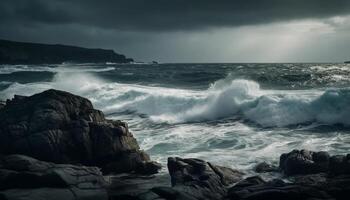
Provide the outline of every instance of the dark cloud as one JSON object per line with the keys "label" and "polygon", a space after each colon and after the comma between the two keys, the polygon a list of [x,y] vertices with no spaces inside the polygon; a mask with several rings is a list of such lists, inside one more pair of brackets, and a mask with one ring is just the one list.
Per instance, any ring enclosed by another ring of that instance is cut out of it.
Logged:
{"label": "dark cloud", "polygon": [[163,62],[288,62],[336,61],[348,59],[347,55],[350,50],[350,0],[0,0],[0,38],[21,41],[57,44],[56,43],[90,47],[108,48],[142,61],[157,60]]}
{"label": "dark cloud", "polygon": [[0,22],[4,23],[8,22],[26,24],[73,24],[119,30],[156,31],[190,30],[214,27],[231,27],[245,25],[252,25],[291,20],[310,18],[323,18],[350,13],[350,0],[220,0],[216,1],[212,0],[1,0],[0,5]]}

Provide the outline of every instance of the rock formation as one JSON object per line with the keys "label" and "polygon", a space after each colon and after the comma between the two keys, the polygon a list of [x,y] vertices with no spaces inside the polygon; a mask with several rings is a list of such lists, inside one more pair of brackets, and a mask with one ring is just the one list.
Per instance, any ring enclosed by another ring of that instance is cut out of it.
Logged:
{"label": "rock formation", "polygon": [[126,123],[119,121],[107,120],[101,111],[94,109],[90,101],[86,99],[66,92],[55,90],[50,90],[29,97],[15,96],[12,100],[8,100],[6,104],[0,111],[0,154],[6,155],[15,154],[20,154],[27,155],[40,160],[58,163],[83,164],[84,165],[101,167],[104,173],[109,173],[134,172],[148,174],[156,173],[160,167],[157,163],[150,161],[149,156],[145,152],[141,151],[136,140],[129,131]]}
{"label": "rock formation", "polygon": [[57,164],[41,161],[22,155],[8,155],[10,156],[1,157],[0,162],[0,199],[17,200],[15,199],[27,200],[40,199],[75,200],[92,199],[107,200],[108,198],[107,190],[105,189],[106,183],[99,169],[95,167],[89,167],[61,164]]}
{"label": "rock formation", "polygon": [[[280,155],[279,168],[264,162],[259,164],[254,168],[257,173],[280,173],[279,177],[284,178],[266,181],[259,176],[253,176],[243,179],[244,173],[226,167],[218,166],[200,159],[172,157],[168,158],[168,168],[169,174],[154,175],[160,168],[159,164],[152,162],[147,154],[140,150],[136,140],[130,132],[126,123],[119,121],[109,120],[105,118],[102,112],[93,108],[89,100],[69,93],[55,90],[49,90],[42,93],[27,97],[17,95],[0,107],[0,199],[11,200],[48,199],[79,199],[84,200],[92,199],[173,200],[258,200],[264,199],[273,200],[287,199],[314,200],[332,200],[336,199],[347,200],[350,195],[350,155],[330,155],[326,152],[316,152],[305,150],[296,150]],[[98,167],[102,168],[103,173],[113,173],[113,176],[103,177]],[[106,178],[111,181],[106,182]]]}

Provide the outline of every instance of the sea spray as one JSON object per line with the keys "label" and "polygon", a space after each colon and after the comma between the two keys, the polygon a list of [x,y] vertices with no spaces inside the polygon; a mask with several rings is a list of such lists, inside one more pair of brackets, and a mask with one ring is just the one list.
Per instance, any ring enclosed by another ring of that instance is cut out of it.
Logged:
{"label": "sea spray", "polygon": [[[317,151],[321,149],[334,154],[347,154],[350,147],[349,120],[349,96],[350,78],[347,67],[342,64],[204,64],[161,64],[156,66],[146,65],[71,65],[67,64],[60,66],[18,66],[0,66],[4,73],[0,74],[0,98],[12,98],[14,94],[29,95],[53,88],[65,90],[90,99],[95,107],[105,112],[106,117],[126,121],[141,147],[150,153],[151,157],[165,165],[169,156],[192,157],[200,158],[218,164],[246,170],[248,175],[258,161],[266,161],[278,164],[278,157],[281,153],[304,148]],[[339,82],[339,76],[343,77]]]}
{"label": "sea spray", "polygon": [[8,88],[1,92],[4,96],[8,97],[14,94],[22,94],[29,95],[26,91],[35,92],[39,92],[46,89],[52,88],[69,91],[90,98],[96,106],[108,114],[126,112],[133,112],[145,115],[156,122],[177,123],[206,122],[205,121],[227,118],[232,118],[243,119],[264,127],[281,127],[293,125],[316,123],[331,125],[337,124],[350,125],[350,89],[345,88],[341,89],[330,89],[322,92],[318,91],[310,91],[306,93],[303,91],[267,90],[261,89],[258,83],[250,80],[238,79],[232,80],[230,74],[224,79],[219,80],[214,83],[206,90],[201,91],[147,86],[143,86],[132,84],[128,84],[112,83],[104,81],[88,73],[83,72],[77,73],[71,73],[61,72],[56,74],[52,82],[48,83],[33,83],[24,85],[18,83],[14,83]]}

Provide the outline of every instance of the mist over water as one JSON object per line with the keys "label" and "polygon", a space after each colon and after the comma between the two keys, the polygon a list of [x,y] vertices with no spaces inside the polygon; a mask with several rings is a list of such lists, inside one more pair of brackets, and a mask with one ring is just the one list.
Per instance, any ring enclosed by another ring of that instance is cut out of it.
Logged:
{"label": "mist over water", "polygon": [[14,94],[30,95],[52,88],[68,91],[89,98],[95,107],[105,112],[108,118],[118,119],[127,121],[132,131],[142,147],[155,159],[165,164],[168,156],[197,157],[223,165],[244,169],[250,172],[254,164],[260,161],[277,162],[280,154],[296,148],[306,148],[312,150],[324,150],[333,153],[345,153],[350,147],[350,65],[342,64],[172,64],[150,65],[113,65],[81,64],[83,65],[33,66],[16,66],[6,65],[0,66],[0,95],[1,99],[12,98]]}

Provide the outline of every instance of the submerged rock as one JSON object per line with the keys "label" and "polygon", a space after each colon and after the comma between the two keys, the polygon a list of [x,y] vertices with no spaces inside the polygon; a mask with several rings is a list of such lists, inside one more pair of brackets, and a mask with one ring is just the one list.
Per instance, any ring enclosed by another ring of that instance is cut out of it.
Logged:
{"label": "submerged rock", "polygon": [[63,199],[67,200],[74,199],[108,199],[107,189],[105,189],[106,183],[99,169],[95,167],[90,167],[61,164],[57,164],[40,161],[30,157],[22,155],[10,155],[1,158],[0,169],[0,193],[1,199],[17,200],[44,199]]}
{"label": "submerged rock", "polygon": [[40,160],[59,163],[81,164],[91,166],[97,166],[102,168],[103,172],[108,173],[134,172],[148,174],[156,173],[160,168],[159,164],[150,161],[149,157],[145,152],[141,151],[136,140],[129,131],[126,123],[119,121],[107,120],[101,111],[94,109],[90,101],[86,99],[66,92],[55,90],[49,90],[29,97],[15,96],[12,100],[8,100],[5,106],[0,111],[0,154],[6,155],[13,154],[22,154],[30,156]]}

